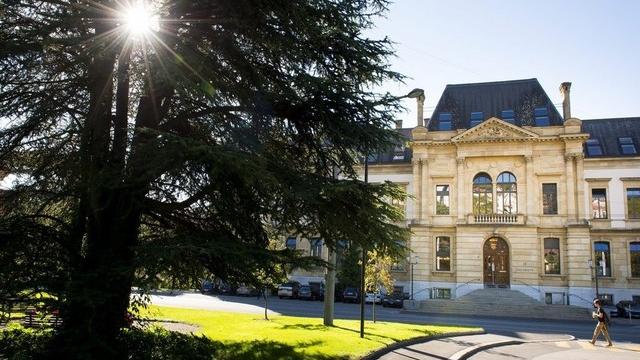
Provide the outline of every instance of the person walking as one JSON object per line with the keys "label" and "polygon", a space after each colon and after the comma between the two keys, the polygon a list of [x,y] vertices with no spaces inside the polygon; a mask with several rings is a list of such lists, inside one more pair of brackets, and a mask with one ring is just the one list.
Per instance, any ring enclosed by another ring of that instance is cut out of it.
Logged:
{"label": "person walking", "polygon": [[593,303],[595,310],[592,314],[592,317],[598,321],[594,331],[592,339],[591,344],[595,345],[595,341],[601,332],[605,338],[608,342],[607,348],[613,345],[608,332],[608,328],[609,318],[602,306],[600,299],[594,299]]}

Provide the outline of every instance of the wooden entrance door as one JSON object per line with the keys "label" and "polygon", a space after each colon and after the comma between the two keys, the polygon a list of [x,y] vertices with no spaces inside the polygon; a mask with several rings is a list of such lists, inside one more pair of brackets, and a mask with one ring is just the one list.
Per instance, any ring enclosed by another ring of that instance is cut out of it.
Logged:
{"label": "wooden entrance door", "polygon": [[483,277],[485,287],[496,287],[507,288],[510,284],[510,276],[509,251],[508,244],[502,238],[490,238],[485,243],[483,249]]}

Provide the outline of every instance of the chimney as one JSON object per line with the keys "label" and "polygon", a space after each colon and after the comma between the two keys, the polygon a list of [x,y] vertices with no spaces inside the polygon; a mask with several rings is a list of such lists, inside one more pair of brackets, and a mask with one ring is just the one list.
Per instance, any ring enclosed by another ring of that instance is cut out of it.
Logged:
{"label": "chimney", "polygon": [[417,97],[417,126],[419,126],[423,127],[424,125],[424,113],[423,115],[425,97],[424,93]]}
{"label": "chimney", "polygon": [[395,122],[395,128],[397,129],[401,129],[402,127],[403,121],[401,120],[397,120],[393,121]]}
{"label": "chimney", "polygon": [[571,118],[570,99],[570,94],[571,82],[563,82],[560,86],[560,91],[563,96],[563,113],[564,121],[565,121]]}

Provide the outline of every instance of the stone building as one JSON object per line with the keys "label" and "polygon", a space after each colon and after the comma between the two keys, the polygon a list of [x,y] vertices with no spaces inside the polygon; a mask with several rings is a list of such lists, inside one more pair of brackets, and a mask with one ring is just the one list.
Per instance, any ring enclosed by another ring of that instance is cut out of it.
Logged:
{"label": "stone building", "polygon": [[[369,182],[391,181],[402,185],[411,196],[405,203],[406,224],[412,231],[410,242],[411,256],[395,269],[396,283],[407,291],[412,287],[415,299],[456,298],[485,287],[508,288],[519,291],[540,302],[589,306],[596,292],[596,271],[600,296],[608,301],[640,299],[640,128],[640,118],[580,120],[571,116],[570,101],[570,83],[563,83],[559,89],[565,96],[561,115],[536,79],[452,85],[446,87],[430,119],[422,120],[420,98],[417,127],[410,129],[397,128],[408,139],[407,144],[369,158]],[[326,252],[320,239],[304,240],[290,238],[288,244],[311,249],[312,254],[323,256]],[[318,280],[323,275],[316,272],[297,272],[291,276],[301,281]]]}

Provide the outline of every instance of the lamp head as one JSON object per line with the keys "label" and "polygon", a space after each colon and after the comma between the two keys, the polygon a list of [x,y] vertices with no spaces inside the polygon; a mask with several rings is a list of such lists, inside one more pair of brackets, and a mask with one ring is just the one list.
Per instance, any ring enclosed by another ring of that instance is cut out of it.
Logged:
{"label": "lamp head", "polygon": [[411,90],[407,95],[408,98],[419,98],[420,96],[424,96],[424,90],[419,88],[414,88],[416,89]]}

